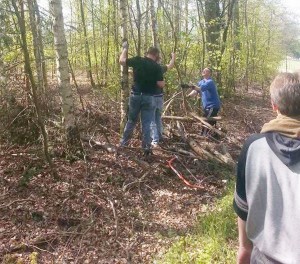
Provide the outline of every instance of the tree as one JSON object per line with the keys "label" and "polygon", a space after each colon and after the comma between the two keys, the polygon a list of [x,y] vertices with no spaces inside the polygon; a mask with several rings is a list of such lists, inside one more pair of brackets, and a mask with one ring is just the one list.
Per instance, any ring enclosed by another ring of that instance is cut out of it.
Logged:
{"label": "tree", "polygon": [[89,45],[87,33],[86,23],[85,18],[85,14],[83,4],[83,0],[80,0],[80,12],[81,16],[82,24],[84,35],[85,51],[87,63],[87,67],[88,75],[89,76],[92,87],[95,88],[95,83],[93,79],[92,70],[91,56],[90,53]]}
{"label": "tree", "polygon": [[157,24],[156,15],[154,4],[154,0],[150,0],[150,13],[151,21],[152,43],[154,47],[160,48],[158,37],[158,28]]}
{"label": "tree", "polygon": [[29,13],[30,23],[33,39],[33,47],[35,60],[36,66],[37,75],[38,79],[38,87],[40,90],[43,86],[43,77],[42,64],[41,49],[44,47],[41,47],[39,41],[38,36],[37,21],[36,17],[35,8],[33,0],[28,0],[28,7]]}
{"label": "tree", "polygon": [[62,96],[62,107],[64,119],[64,124],[68,149],[71,154],[74,154],[78,152],[82,152],[82,148],[80,140],[80,136],[78,128],[76,123],[76,119],[74,113],[74,102],[71,89],[69,76],[68,57],[68,53],[64,27],[64,22],[62,10],[62,4],[61,0],[50,0],[50,9],[53,19],[53,26],[54,44],[56,53],[58,82],[61,98]]}
{"label": "tree", "polygon": [[17,18],[17,22],[20,30],[21,38],[21,45],[23,52],[25,64],[25,71],[30,81],[31,87],[31,91],[35,108],[37,119],[41,132],[43,139],[43,145],[44,153],[45,157],[48,162],[51,169],[52,173],[56,178],[57,175],[52,160],[49,153],[48,138],[44,122],[41,111],[41,107],[39,103],[39,100],[37,92],[37,88],[30,63],[30,57],[27,43],[26,34],[26,29],[24,15],[24,5],[23,1],[19,1],[20,7],[17,6],[16,0],[12,0],[12,4]]}
{"label": "tree", "polygon": [[[127,110],[129,91],[128,70],[128,66],[124,65],[126,66],[121,66],[121,113],[120,130],[122,134],[122,132],[125,126],[127,117]],[[128,31],[127,26],[128,14],[127,12],[128,4],[127,0],[120,0],[120,9],[122,20],[122,25],[121,23],[122,31],[122,36],[123,40],[128,40]]]}

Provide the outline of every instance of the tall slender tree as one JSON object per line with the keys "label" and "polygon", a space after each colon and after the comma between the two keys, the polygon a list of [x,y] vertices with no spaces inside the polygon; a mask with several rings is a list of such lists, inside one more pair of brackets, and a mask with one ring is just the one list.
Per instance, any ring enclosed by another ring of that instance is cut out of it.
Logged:
{"label": "tall slender tree", "polygon": [[81,152],[82,150],[79,131],[76,123],[76,119],[74,113],[74,102],[71,89],[70,83],[68,61],[68,55],[67,44],[65,34],[64,23],[64,19],[62,9],[62,4],[61,0],[50,0],[50,10],[53,20],[53,24],[54,46],[55,46],[58,82],[61,98],[62,96],[62,107],[64,119],[64,124],[66,135],[68,150],[73,154],[79,151]]}
{"label": "tall slender tree", "polygon": [[87,32],[86,22],[84,8],[83,4],[83,0],[80,0],[80,11],[84,36],[85,56],[86,54],[87,68],[88,74],[92,87],[95,88],[95,84],[92,73],[92,68],[91,57],[90,52],[88,39]]}
{"label": "tall slender tree", "polygon": [[30,24],[32,34],[33,46],[35,61],[38,80],[37,85],[39,89],[43,88],[43,79],[42,62],[41,53],[40,49],[43,47],[40,47],[38,37],[38,33],[36,16],[34,3],[33,0],[28,0],[28,8],[29,12]]}
{"label": "tall slender tree", "polygon": [[[124,65],[126,66],[121,66],[121,112],[120,131],[122,132],[125,126],[127,118],[127,110],[129,91],[128,70],[128,66]],[[128,1],[126,0],[120,0],[120,11],[122,19],[122,25],[121,23],[122,29],[122,35],[123,41],[128,40],[128,31],[127,27],[128,13]]]}
{"label": "tall slender tree", "polygon": [[152,39],[152,43],[154,47],[160,48],[158,37],[158,29],[156,15],[154,3],[154,0],[149,0],[150,2],[150,13],[151,21]]}
{"label": "tall slender tree", "polygon": [[43,118],[39,99],[38,97],[37,88],[33,73],[30,63],[30,56],[27,43],[26,32],[27,32],[26,28],[24,12],[24,4],[23,0],[19,1],[19,7],[16,0],[12,0],[12,4],[17,18],[17,22],[20,30],[21,38],[21,45],[24,57],[25,67],[25,72],[27,75],[31,85],[31,92],[35,108],[38,124],[40,128],[43,139],[43,148],[45,157],[48,162],[52,172],[55,177],[57,176],[50,154],[49,155],[48,137]]}

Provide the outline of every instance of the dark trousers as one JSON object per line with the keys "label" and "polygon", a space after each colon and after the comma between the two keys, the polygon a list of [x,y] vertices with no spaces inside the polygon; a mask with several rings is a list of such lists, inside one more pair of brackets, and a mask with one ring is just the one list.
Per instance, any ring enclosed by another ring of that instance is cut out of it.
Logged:
{"label": "dark trousers", "polygon": [[[203,116],[207,118],[212,117],[216,117],[219,111],[219,109],[217,108],[206,108],[205,107]],[[210,120],[208,121],[207,121],[210,125],[215,126],[216,126],[216,121],[214,120]]]}

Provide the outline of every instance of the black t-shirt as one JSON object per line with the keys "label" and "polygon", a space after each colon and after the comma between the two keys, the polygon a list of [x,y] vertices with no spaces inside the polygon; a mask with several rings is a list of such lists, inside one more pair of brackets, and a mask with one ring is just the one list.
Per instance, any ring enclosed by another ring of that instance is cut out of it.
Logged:
{"label": "black t-shirt", "polygon": [[142,57],[136,56],[137,57],[130,58],[125,61],[128,66],[133,68],[134,82],[133,89],[132,87],[133,92],[135,92],[139,93],[140,92],[149,94],[154,95],[156,92],[157,85],[157,81],[163,81],[163,74],[161,66],[151,59],[146,57]]}
{"label": "black t-shirt", "polygon": [[[163,88],[157,87],[156,86],[155,93],[154,95],[159,96],[163,96],[164,92]],[[162,65],[160,64],[161,69],[163,74],[166,73],[168,69],[166,65]]]}

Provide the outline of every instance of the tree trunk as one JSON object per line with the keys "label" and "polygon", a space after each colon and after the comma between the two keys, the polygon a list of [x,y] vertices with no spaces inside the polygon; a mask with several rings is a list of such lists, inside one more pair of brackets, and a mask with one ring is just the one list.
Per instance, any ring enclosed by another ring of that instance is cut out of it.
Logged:
{"label": "tree trunk", "polygon": [[209,63],[213,68],[217,68],[219,64],[219,59],[220,59],[217,53],[217,51],[221,48],[219,47],[220,29],[220,1],[218,0],[206,0],[205,3],[205,11],[206,33],[206,37],[207,43],[206,47],[209,52],[208,51],[209,57]]}
{"label": "tree trunk", "polygon": [[68,53],[66,40],[64,26],[64,22],[62,10],[62,4],[61,0],[50,0],[50,11],[52,15],[53,19],[53,27],[54,43],[57,61],[57,69],[58,83],[62,100],[62,107],[64,118],[64,125],[66,132],[66,136],[68,149],[71,155],[76,154],[78,152],[82,153],[82,148],[81,144],[79,131],[77,126],[75,117],[74,112],[74,102],[71,89],[69,76],[68,57]]}
{"label": "tree trunk", "polygon": [[107,84],[108,75],[109,69],[109,58],[110,46],[110,42],[111,22],[111,10],[110,5],[111,7],[111,2],[112,1],[108,0],[108,6],[109,6],[107,18],[107,34],[106,47],[105,64],[105,73],[104,71],[105,84]]}
{"label": "tree trunk", "polygon": [[44,90],[47,90],[48,88],[48,80],[47,73],[46,60],[44,52],[44,48],[42,30],[41,23],[41,17],[38,4],[37,5],[37,0],[33,0],[34,2],[34,7],[36,14],[37,32],[38,43],[41,60],[41,67],[43,78],[43,86]]}
{"label": "tree trunk", "polygon": [[[118,14],[118,2],[117,0],[113,0],[113,16],[114,34],[114,58],[117,58],[119,53],[118,41],[119,33],[119,25],[117,21],[119,19]],[[117,60],[114,60],[113,71],[114,73],[118,71],[119,71],[119,65],[117,62]]]}
{"label": "tree trunk", "polygon": [[96,42],[97,37],[96,39],[95,21],[95,15],[94,4],[94,0],[92,0],[91,4],[92,22],[92,26],[93,42],[93,46],[94,54],[93,52],[95,62],[96,72],[96,76],[98,85],[100,86],[100,79],[99,72],[98,59],[96,46],[97,40]]}
{"label": "tree trunk", "polygon": [[94,89],[95,87],[95,83],[93,79],[92,70],[91,57],[90,53],[88,40],[87,33],[85,18],[84,10],[83,5],[83,0],[80,0],[80,10],[82,23],[84,35],[85,51],[87,63],[88,75],[90,79],[91,85]]}
{"label": "tree trunk", "polygon": [[[127,119],[127,111],[129,92],[128,70],[128,66],[121,66],[121,114],[120,129],[121,133],[123,132]],[[127,19],[128,21],[128,4],[127,0],[120,0],[120,9],[122,20],[122,25],[121,23],[122,31],[122,38],[128,40]]]}
{"label": "tree trunk", "polygon": [[140,56],[141,54],[141,25],[142,17],[140,5],[140,0],[136,0],[137,12],[136,27],[137,25],[137,55]]}
{"label": "tree trunk", "polygon": [[248,4],[248,0],[245,0],[244,7],[244,12],[245,26],[246,44],[247,49],[246,60],[245,77],[246,87],[246,91],[248,91],[249,87],[249,69],[250,51],[249,34],[248,21],[247,8]]}
{"label": "tree trunk", "polygon": [[143,50],[147,50],[149,46],[149,32],[150,16],[150,5],[149,0],[146,0],[146,11],[144,23],[144,29],[145,39],[144,43]]}
{"label": "tree trunk", "polygon": [[38,86],[39,90],[44,90],[44,78],[45,74],[43,74],[43,68],[44,68],[42,64],[43,59],[42,58],[42,52],[41,52],[43,48],[44,47],[40,46],[41,42],[41,38],[39,36],[37,19],[36,10],[37,6],[35,6],[35,2],[32,0],[28,0],[28,6],[30,23],[33,39],[33,46],[35,61],[37,74]]}
{"label": "tree trunk", "polygon": [[37,88],[30,63],[30,57],[27,42],[26,34],[26,30],[24,14],[24,4],[22,0],[20,2],[20,12],[17,5],[16,0],[12,0],[12,4],[15,11],[15,15],[17,16],[17,21],[20,29],[21,37],[21,45],[23,52],[25,64],[25,71],[30,81],[31,87],[31,91],[37,117],[38,124],[41,130],[43,140],[43,144],[44,154],[46,159],[49,164],[53,176],[57,178],[57,174],[54,167],[50,154],[49,155],[48,137],[41,112],[41,109],[37,93]]}
{"label": "tree trunk", "polygon": [[158,29],[157,25],[156,14],[154,4],[154,0],[150,0],[150,15],[151,21],[152,39],[152,43],[154,47],[160,48],[158,37]]}

